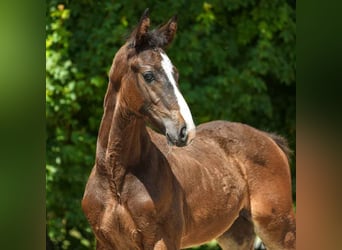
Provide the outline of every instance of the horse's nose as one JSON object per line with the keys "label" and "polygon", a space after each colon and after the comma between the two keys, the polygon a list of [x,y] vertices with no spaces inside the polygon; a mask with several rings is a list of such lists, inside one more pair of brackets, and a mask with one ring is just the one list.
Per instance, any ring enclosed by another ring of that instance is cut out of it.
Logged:
{"label": "horse's nose", "polygon": [[179,138],[182,143],[182,144],[186,144],[188,136],[187,129],[186,125],[182,126],[184,127],[181,127],[179,134]]}
{"label": "horse's nose", "polygon": [[185,125],[180,129],[179,134],[179,138],[182,142],[186,142],[186,141],[188,138],[188,134],[186,130],[186,125]]}
{"label": "horse's nose", "polygon": [[168,123],[166,127],[166,134],[167,141],[170,145],[174,145],[178,147],[182,147],[186,146],[191,143],[195,136],[195,129],[193,128],[189,130],[189,128],[186,123],[180,124],[180,126],[177,126],[172,123]]}

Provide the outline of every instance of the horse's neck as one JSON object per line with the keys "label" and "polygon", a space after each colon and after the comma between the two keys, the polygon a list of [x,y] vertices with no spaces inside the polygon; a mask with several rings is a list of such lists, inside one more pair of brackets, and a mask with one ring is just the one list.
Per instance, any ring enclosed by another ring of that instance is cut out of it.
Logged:
{"label": "horse's neck", "polygon": [[118,96],[111,81],[108,85],[107,91],[104,102],[104,112],[100,126],[97,140],[96,157],[96,165],[101,170],[105,170],[106,160],[108,153],[112,153],[117,152],[121,159],[117,159],[125,165],[132,165],[138,160],[143,153],[142,150],[143,150],[142,146],[146,149],[148,145],[141,145],[144,143],[148,143],[148,138],[145,125],[142,119],[138,118],[120,105],[120,101],[118,101]]}
{"label": "horse's neck", "polygon": [[[140,164],[149,152],[151,141],[146,129],[145,123],[142,118],[138,118],[137,116],[125,109],[119,106],[116,106],[114,111],[106,110],[101,123],[97,145],[97,157],[96,164],[98,172],[103,173],[109,177],[109,183],[114,194],[116,194],[117,199],[120,200],[120,195],[124,178],[128,170],[134,168],[139,167]],[[110,113],[112,115],[111,120],[109,117]]]}
{"label": "horse's neck", "polygon": [[105,167],[105,162],[106,154],[108,143],[108,138],[109,132],[111,128],[116,101],[116,94],[112,85],[112,83],[109,83],[104,101],[104,111],[101,122],[98,134],[96,149],[96,165],[99,172],[103,172],[104,173],[106,172]]}
{"label": "horse's neck", "polygon": [[146,152],[149,147],[150,140],[146,130],[145,123],[143,119],[138,117],[125,109],[120,107],[116,107],[113,116],[112,124],[109,132],[108,139],[108,144],[106,152],[106,159],[114,158],[114,159],[125,167],[133,167],[139,164],[146,153]]}

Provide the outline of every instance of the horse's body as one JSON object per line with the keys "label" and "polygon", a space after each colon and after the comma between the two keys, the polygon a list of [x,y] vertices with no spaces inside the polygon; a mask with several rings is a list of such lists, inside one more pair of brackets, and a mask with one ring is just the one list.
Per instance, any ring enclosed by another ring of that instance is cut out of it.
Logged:
{"label": "horse's body", "polygon": [[[153,47],[151,52],[148,46],[141,51],[135,47],[137,53],[132,56],[133,63],[127,65],[134,69],[136,61],[144,71],[143,77],[149,89],[144,90],[143,80],[128,75],[126,60],[132,45],[128,43],[120,49],[113,62],[105,103],[105,110],[99,132],[96,163],[89,178],[82,203],[83,209],[92,227],[97,239],[97,249],[178,249],[200,244],[216,238],[223,249],[252,249],[256,232],[260,236],[268,249],[295,249],[295,220],[292,208],[290,171],[284,141],[279,137],[265,133],[243,124],[218,121],[203,124],[197,127],[195,136],[191,115],[182,102],[178,92],[173,96],[168,93],[157,96],[157,80],[166,78],[168,83],[173,75],[167,73],[168,68],[163,50]],[[142,46],[141,33],[146,32],[149,20],[145,12],[134,34],[134,46]],[[151,77],[150,67],[147,72],[141,60],[152,61],[160,58],[164,78],[156,76],[158,67]],[[172,40],[175,30],[175,19],[171,19],[167,24],[159,29],[158,34],[165,35],[167,41]],[[147,118],[156,127],[165,132],[168,142],[179,147],[167,145],[164,136],[146,127],[145,122]],[[148,91],[148,96],[152,101],[142,98],[143,91]],[[170,85],[162,90],[171,89]],[[170,112],[166,111],[165,107],[169,107]],[[167,103],[172,97],[174,101]]]}

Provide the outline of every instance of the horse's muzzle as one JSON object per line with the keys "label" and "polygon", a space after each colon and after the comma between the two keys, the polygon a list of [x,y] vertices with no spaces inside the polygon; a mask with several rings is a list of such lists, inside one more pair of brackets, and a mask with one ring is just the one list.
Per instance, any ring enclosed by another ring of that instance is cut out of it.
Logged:
{"label": "horse's muzzle", "polygon": [[178,147],[181,147],[189,145],[191,143],[195,136],[195,129],[188,131],[186,125],[182,125],[180,129],[170,128],[166,128],[166,137],[169,145],[174,145]]}

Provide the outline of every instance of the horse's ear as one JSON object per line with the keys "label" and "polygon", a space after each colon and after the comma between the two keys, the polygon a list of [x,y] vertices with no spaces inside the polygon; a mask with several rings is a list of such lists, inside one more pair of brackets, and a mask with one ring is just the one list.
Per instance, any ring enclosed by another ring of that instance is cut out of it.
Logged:
{"label": "horse's ear", "polygon": [[166,47],[171,43],[176,33],[177,29],[177,15],[175,15],[164,25],[160,27],[157,31],[159,35],[159,36],[164,37],[163,42],[163,44],[161,44],[161,47],[165,48]]}
{"label": "horse's ear", "polygon": [[142,45],[145,41],[146,35],[150,26],[149,9],[147,8],[144,12],[141,17],[138,25],[134,31],[133,32],[131,36],[132,41],[131,45],[134,47],[138,47]]}

